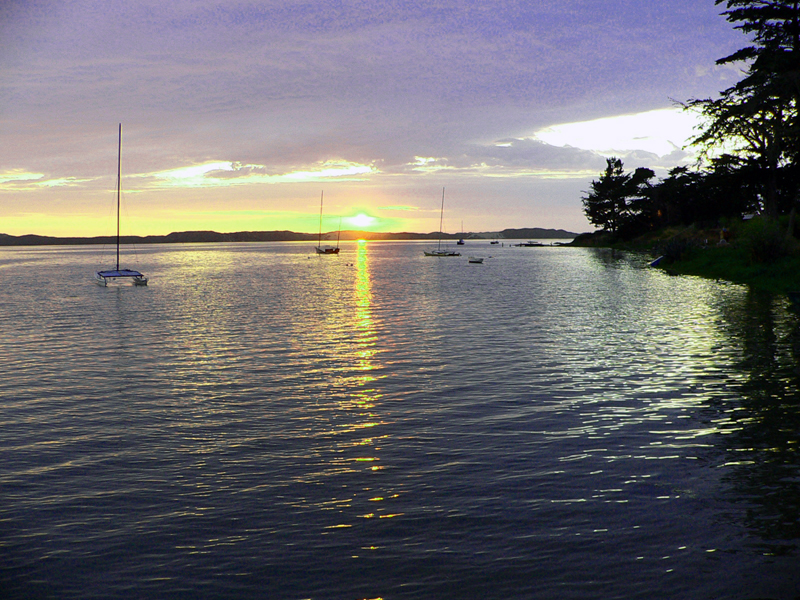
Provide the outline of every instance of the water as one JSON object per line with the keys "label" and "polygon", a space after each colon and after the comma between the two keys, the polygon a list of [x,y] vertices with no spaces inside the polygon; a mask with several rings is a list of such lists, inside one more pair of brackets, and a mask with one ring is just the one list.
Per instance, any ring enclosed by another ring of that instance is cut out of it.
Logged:
{"label": "water", "polygon": [[[310,243],[144,246],[130,263],[151,277],[148,288],[99,288],[90,281],[93,271],[110,265],[98,247],[0,248],[0,598],[512,599],[795,599],[800,593],[797,544],[800,539],[800,393],[800,320],[783,299],[754,295],[744,287],[692,278],[676,278],[646,267],[646,259],[605,250],[468,245],[462,258],[424,258],[420,243],[352,242],[336,257],[312,256]],[[482,265],[468,264],[466,254],[492,255]]]}

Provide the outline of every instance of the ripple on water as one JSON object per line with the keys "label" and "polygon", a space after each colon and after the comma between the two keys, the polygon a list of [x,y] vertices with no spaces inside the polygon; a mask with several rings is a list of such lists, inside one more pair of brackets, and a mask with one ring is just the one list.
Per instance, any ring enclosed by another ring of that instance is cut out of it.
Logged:
{"label": "ripple on water", "polygon": [[[0,544],[9,560],[0,577],[13,596],[74,598],[223,596],[248,597],[651,598],[654,588],[665,598],[735,597],[739,589],[774,598],[794,584],[793,549],[769,558],[759,549],[776,541],[747,514],[773,524],[792,508],[789,494],[758,498],[761,483],[785,493],[798,466],[783,435],[767,427],[769,411],[778,411],[785,430],[799,423],[789,401],[766,407],[766,398],[796,398],[795,322],[781,306],[754,299],[742,288],[688,278],[671,278],[631,256],[573,248],[497,248],[479,269],[465,261],[426,260],[418,243],[345,243],[340,257],[315,257],[301,244],[153,246],[141,254],[150,287],[105,289],[90,284],[65,287],[64,276],[80,282],[97,257],[93,248],[69,249],[60,260],[41,260],[36,249],[0,251],[6,285],[0,292],[3,377],[0,381],[1,458]],[[739,462],[772,465],[752,441],[770,441],[787,472],[762,482]]]}

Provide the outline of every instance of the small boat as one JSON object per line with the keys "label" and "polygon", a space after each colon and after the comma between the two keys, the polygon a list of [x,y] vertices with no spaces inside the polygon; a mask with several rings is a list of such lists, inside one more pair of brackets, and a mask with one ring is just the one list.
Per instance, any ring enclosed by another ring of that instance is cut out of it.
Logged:
{"label": "small boat", "polygon": [[498,245],[500,243],[499,240],[493,240],[489,242],[491,243],[489,244],[494,245]]}
{"label": "small boat", "polygon": [[340,234],[340,228],[337,237],[337,244],[335,248],[329,245],[322,246],[321,241],[322,229],[323,199],[324,191],[321,192],[320,209],[319,237],[318,244],[315,248],[316,253],[320,255],[335,255],[339,253],[339,241],[338,237]]}
{"label": "small boat", "polygon": [[441,206],[439,235],[437,247],[436,249],[428,250],[423,251],[425,256],[444,257],[455,257],[462,255],[458,252],[453,251],[446,249],[442,249],[441,247],[443,224],[443,213],[445,189],[443,186],[442,202]]}
{"label": "small boat", "polygon": [[117,197],[117,220],[116,243],[116,263],[114,269],[97,271],[95,274],[95,283],[101,286],[106,287],[109,283],[129,281],[136,286],[147,286],[148,278],[138,271],[130,269],[120,269],[119,263],[120,249],[120,206],[121,184],[121,123],[119,124],[118,147]]}
{"label": "small boat", "polygon": [[518,247],[537,247],[544,246],[544,244],[540,242],[532,241],[527,241],[529,242],[525,242],[519,243],[514,245]]}
{"label": "small boat", "polygon": [[648,266],[654,267],[658,267],[660,263],[664,258],[664,256],[660,256],[648,264],[650,265]]}
{"label": "small boat", "polygon": [[469,256],[468,258],[468,262],[474,264],[482,264],[484,260],[484,257]]}

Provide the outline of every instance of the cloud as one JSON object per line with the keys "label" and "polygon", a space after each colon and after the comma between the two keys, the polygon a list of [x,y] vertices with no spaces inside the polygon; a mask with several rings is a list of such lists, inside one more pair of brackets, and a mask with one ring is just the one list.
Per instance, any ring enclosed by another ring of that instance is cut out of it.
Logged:
{"label": "cloud", "polygon": [[3,172],[0,172],[0,184],[4,184],[10,182],[27,182],[40,180],[44,177],[44,173],[33,173],[27,172],[21,169],[14,169]]}
{"label": "cloud", "polygon": [[696,134],[701,122],[696,113],[677,108],[667,108],[639,113],[617,115],[589,121],[553,125],[535,132],[534,138],[555,145],[570,145],[608,154],[640,150],[648,151],[657,156],[664,156],[686,146],[691,138]]}
{"label": "cloud", "polygon": [[238,163],[231,161],[214,161],[212,162],[139,175],[137,177],[149,180],[148,187],[159,187],[163,186],[185,188],[208,187],[224,187],[248,184],[253,185],[298,182],[323,181],[327,179],[345,179],[362,178],[375,170],[371,166],[342,162],[331,162],[309,166],[309,170],[298,170],[287,172],[276,172],[264,166]]}

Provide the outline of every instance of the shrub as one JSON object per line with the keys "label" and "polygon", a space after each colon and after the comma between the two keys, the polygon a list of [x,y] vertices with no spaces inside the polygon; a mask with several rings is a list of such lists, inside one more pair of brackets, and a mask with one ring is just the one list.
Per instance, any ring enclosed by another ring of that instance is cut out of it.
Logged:
{"label": "shrub", "polygon": [[789,255],[791,249],[786,237],[786,233],[780,222],[773,219],[755,218],[742,226],[739,242],[746,255],[752,262],[761,264],[772,262]]}
{"label": "shrub", "polygon": [[698,247],[698,243],[694,240],[690,238],[685,238],[673,237],[658,245],[658,254],[662,255],[667,262],[676,262]]}

